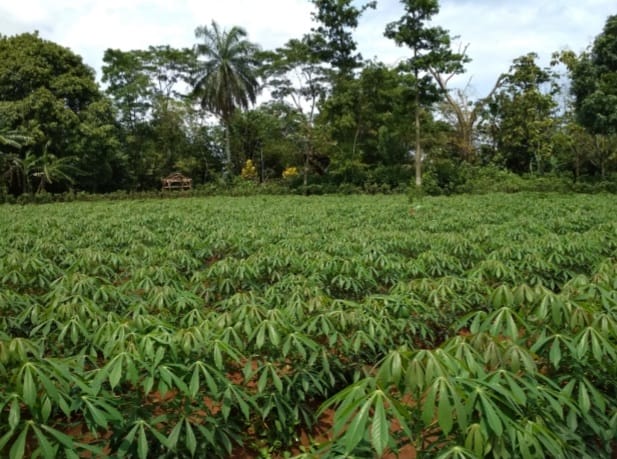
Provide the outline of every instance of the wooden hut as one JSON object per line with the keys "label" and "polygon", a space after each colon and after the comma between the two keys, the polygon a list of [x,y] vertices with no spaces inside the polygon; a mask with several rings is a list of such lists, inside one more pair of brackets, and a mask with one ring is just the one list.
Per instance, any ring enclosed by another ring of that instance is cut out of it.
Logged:
{"label": "wooden hut", "polygon": [[192,179],[184,176],[183,174],[177,172],[171,174],[166,177],[161,179],[162,181],[162,190],[190,190],[192,187]]}

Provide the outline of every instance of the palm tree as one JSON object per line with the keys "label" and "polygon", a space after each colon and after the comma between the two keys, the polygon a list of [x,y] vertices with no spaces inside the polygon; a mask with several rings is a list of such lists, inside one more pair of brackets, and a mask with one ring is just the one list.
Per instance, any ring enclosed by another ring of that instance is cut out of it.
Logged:
{"label": "palm tree", "polygon": [[6,189],[13,188],[23,191],[25,187],[26,180],[23,162],[18,153],[14,151],[9,151],[10,149],[17,150],[30,143],[32,139],[15,131],[10,130],[3,126],[0,126],[0,185],[6,186]]}
{"label": "palm tree", "polygon": [[236,108],[247,108],[251,104],[255,102],[259,87],[256,74],[257,61],[255,57],[260,48],[246,39],[247,33],[243,28],[235,26],[228,30],[221,29],[216,22],[212,21],[211,26],[201,26],[196,29],[195,34],[197,38],[203,38],[203,42],[195,45],[195,52],[205,60],[200,60],[192,82],[194,95],[198,97],[203,107],[213,113],[220,118],[225,130],[226,172],[231,172],[230,129],[231,118]]}
{"label": "palm tree", "polygon": [[36,192],[39,193],[45,191],[46,186],[55,182],[66,182],[70,184],[74,183],[73,175],[82,172],[74,166],[77,158],[70,156],[59,158],[47,150],[51,142],[47,142],[43,149],[42,155],[37,157],[29,151],[23,161],[25,171],[27,175],[32,176],[33,180],[38,182]]}

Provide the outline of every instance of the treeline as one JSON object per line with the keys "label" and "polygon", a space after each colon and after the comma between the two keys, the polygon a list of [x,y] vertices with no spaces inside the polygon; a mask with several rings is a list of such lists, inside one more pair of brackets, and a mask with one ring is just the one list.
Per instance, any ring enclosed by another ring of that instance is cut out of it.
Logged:
{"label": "treeline", "polygon": [[269,51],[250,41],[241,27],[223,28],[215,22],[197,28],[195,46],[179,50],[166,45],[131,51],[109,49],[104,53],[101,88],[80,56],[33,33],[0,37],[0,195],[38,194],[44,191],[104,193],[121,190],[137,192],[160,189],[161,178],[176,170],[190,177],[199,186],[257,183],[304,190],[361,189],[383,191],[404,188],[413,182],[429,194],[468,191],[471,184],[498,181],[516,184],[519,176],[558,177],[561,184],[612,183],[617,167],[617,16],[609,16],[603,29],[585,52],[559,51],[549,67],[541,67],[534,51],[519,57],[495,82],[494,87],[480,98],[472,98],[467,88],[449,88],[452,77],[463,72],[469,59],[465,49],[455,51],[449,32],[431,22],[440,9],[437,0],[401,0],[401,19],[384,26],[384,35],[408,51],[409,58],[391,66],[376,60],[364,60],[352,35],[365,11],[376,6],[376,1],[358,7],[349,0],[309,0],[315,5],[312,31]]}

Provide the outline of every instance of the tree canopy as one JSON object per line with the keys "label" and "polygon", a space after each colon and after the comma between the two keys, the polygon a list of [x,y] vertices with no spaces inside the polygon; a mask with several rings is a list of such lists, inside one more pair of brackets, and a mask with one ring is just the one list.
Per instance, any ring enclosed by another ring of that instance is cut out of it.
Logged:
{"label": "tree canopy", "polygon": [[231,168],[232,161],[229,136],[229,125],[233,114],[236,108],[246,108],[255,102],[259,88],[256,69],[257,63],[255,56],[260,47],[246,39],[247,33],[243,28],[235,26],[228,30],[223,29],[213,20],[211,25],[198,27],[195,32],[196,37],[204,40],[195,46],[195,51],[199,59],[193,78],[194,95],[200,100],[203,107],[220,117],[226,129],[226,159],[227,167]]}
{"label": "tree canopy", "polygon": [[448,31],[438,26],[431,26],[430,21],[439,11],[439,4],[437,0],[400,0],[404,8],[404,14],[400,19],[387,25],[385,33],[386,37],[393,39],[397,45],[409,47],[411,56],[402,62],[402,68],[410,71],[414,77],[415,101],[413,109],[415,114],[415,146],[414,150],[415,174],[415,185],[420,188],[422,184],[422,164],[424,155],[422,150],[420,116],[424,106],[429,105],[437,100],[435,84],[431,77],[431,71],[457,72],[463,69],[464,56],[453,53],[450,48],[451,38]]}
{"label": "tree canopy", "polygon": [[583,53],[578,63],[575,64],[573,74],[573,91],[575,98],[575,105],[578,118],[581,124],[594,134],[617,134],[617,14],[608,18],[601,34],[596,37],[590,52]]}
{"label": "tree canopy", "polygon": [[[85,189],[100,191],[113,187],[114,175],[119,174],[123,166],[117,144],[113,143],[114,117],[111,106],[102,95],[95,80],[94,71],[83,63],[82,58],[68,49],[43,39],[36,32],[0,38],[0,119],[4,127],[29,138],[28,151],[40,163],[52,158],[73,158],[62,162],[71,162],[76,182]],[[26,191],[29,182],[35,179],[24,169],[25,181],[22,186],[13,181],[8,186],[15,192]],[[23,149],[18,153],[23,165],[26,153]]]}
{"label": "tree canopy", "polygon": [[[359,51],[355,30],[378,3],[347,0],[307,0],[313,5],[311,30],[270,49],[262,49],[240,25],[223,26],[215,21],[195,29],[196,43],[179,48],[156,43],[139,50],[107,49],[104,54],[100,89],[93,72],[74,51],[42,38],[37,32],[0,37],[0,195],[75,190],[105,192],[118,189],[145,190],[160,188],[160,179],[175,171],[192,177],[197,188],[211,182],[223,186],[239,181],[272,182],[294,189],[344,189],[383,190],[407,188],[415,174],[415,185],[431,192],[453,192],[483,168],[516,174],[542,176],[548,173],[581,181],[608,181],[617,170],[617,16],[611,16],[585,52],[557,51],[552,66],[543,67],[533,48],[513,60],[483,97],[472,97],[473,91],[453,86],[473,53],[469,46],[453,47],[454,37],[437,23],[438,0],[400,0],[400,18],[383,26],[384,34],[406,52],[396,64],[364,59]],[[565,65],[567,72],[561,74],[553,64]],[[242,174],[249,159],[252,173]]]}

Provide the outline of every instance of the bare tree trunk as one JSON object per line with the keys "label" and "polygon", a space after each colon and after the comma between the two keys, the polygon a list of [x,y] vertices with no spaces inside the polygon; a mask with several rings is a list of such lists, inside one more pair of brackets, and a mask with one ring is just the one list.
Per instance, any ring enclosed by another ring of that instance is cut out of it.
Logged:
{"label": "bare tree trunk", "polygon": [[42,176],[38,186],[37,189],[36,194],[40,194],[41,192],[45,191],[46,180],[44,176]]}
{"label": "bare tree trunk", "polygon": [[309,159],[309,153],[308,147],[305,153],[305,157],[303,175],[303,186],[304,190],[303,191],[306,196],[308,193],[308,188],[307,190],[308,183],[308,179]]}
{"label": "bare tree trunk", "polygon": [[352,157],[355,158],[355,155],[357,147],[358,138],[361,131],[360,125],[359,122],[355,132],[353,144],[352,149]]}
{"label": "bare tree trunk", "polygon": [[231,152],[230,137],[230,127],[228,123],[225,123],[225,147],[226,159],[225,170],[226,168],[225,174],[229,177],[231,176],[232,164]]}
{"label": "bare tree trunk", "polygon": [[306,134],[305,155],[304,160],[303,181],[304,195],[308,195],[308,174],[310,163],[310,158],[313,152],[312,127],[311,121],[313,114],[313,110],[312,108],[309,123],[305,125],[306,129],[307,129]]}
{"label": "bare tree trunk", "polygon": [[260,183],[264,183],[265,179],[264,168],[264,163],[263,148],[264,147],[260,146]]}
{"label": "bare tree trunk", "polygon": [[[422,184],[422,155],[420,137],[420,119],[419,94],[416,90],[415,101],[416,106],[415,117],[415,159],[415,183],[417,188],[421,188]],[[416,81],[417,79],[417,71],[416,73]]]}
{"label": "bare tree trunk", "polygon": [[473,143],[474,137],[474,132],[480,111],[500,87],[504,79],[504,75],[500,75],[487,96],[476,101],[469,110],[468,99],[465,92],[468,87],[458,92],[458,100],[453,97],[447,87],[448,83],[456,74],[456,72],[446,76],[439,74],[435,69],[429,69],[431,73],[444,95],[446,103],[452,111],[455,117],[457,133],[459,137],[458,141],[462,159],[470,163],[474,163],[476,159],[475,148]]}

